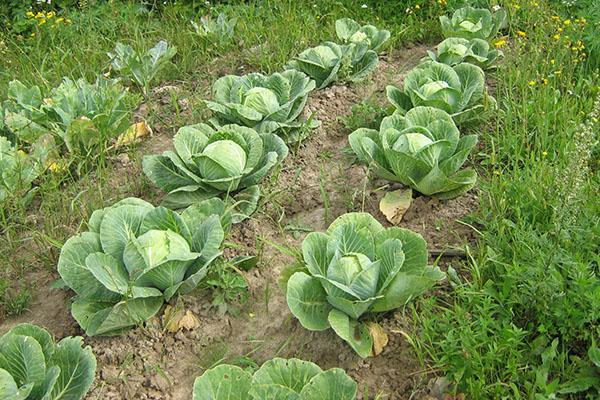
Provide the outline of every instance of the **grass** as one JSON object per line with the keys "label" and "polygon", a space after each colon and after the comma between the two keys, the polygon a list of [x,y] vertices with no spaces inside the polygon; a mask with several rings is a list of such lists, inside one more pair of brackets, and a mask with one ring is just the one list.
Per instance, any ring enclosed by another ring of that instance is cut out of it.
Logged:
{"label": "grass", "polygon": [[[487,76],[501,109],[488,124],[473,129],[482,142],[475,160],[482,175],[480,211],[473,218],[481,234],[479,247],[468,250],[469,257],[458,270],[461,282],[411,306],[417,334],[410,337],[419,357],[449,379],[454,393],[475,399],[537,399],[557,397],[587,364],[587,351],[600,336],[599,230],[597,124],[590,116],[599,92],[598,73],[593,62],[586,62],[576,41],[581,31],[588,36],[592,17],[585,26],[574,22],[587,8],[538,1],[504,2],[512,17],[505,58],[496,72]],[[196,7],[169,6],[150,12],[141,12],[136,2],[102,2],[81,12],[67,13],[72,23],[51,29],[43,26],[22,37],[0,33],[0,54],[5,64],[0,71],[0,98],[5,98],[7,83],[13,79],[43,87],[46,92],[60,83],[62,77],[94,79],[99,74],[109,72],[107,52],[113,49],[117,40],[144,51],[163,39],[176,46],[179,52],[158,79],[181,90],[169,90],[165,103],[149,98],[149,125],[162,124],[164,130],[174,133],[179,126],[203,120],[207,112],[200,101],[209,95],[210,84],[219,75],[257,71],[268,73],[280,70],[290,58],[307,47],[332,37],[335,18],[346,16],[387,28],[394,33],[389,52],[400,51],[409,43],[436,43],[441,40],[437,17],[461,1],[422,2],[418,9],[413,1],[384,2],[351,0],[303,2],[283,0]],[[125,168],[111,161],[76,179],[49,175],[42,177],[39,192],[29,209],[16,206],[3,215],[0,266],[0,312],[9,316],[25,310],[36,291],[22,281],[30,270],[54,271],[61,244],[79,229],[95,209],[127,196],[143,196],[149,201],[155,192],[145,179],[139,179],[140,149],[130,149],[131,165]],[[239,18],[235,40],[215,45],[196,35],[189,21],[220,12]],[[276,172],[264,186],[263,213],[270,215],[276,225],[281,225],[288,194],[275,191]],[[212,284],[223,300],[242,297],[244,282],[229,268],[216,270]],[[384,114],[381,106],[367,99],[342,121],[349,131],[366,126],[370,117],[378,121]],[[349,210],[364,207],[366,188],[342,188]],[[330,220],[328,174],[322,171],[318,182],[326,217]],[[225,343],[198,363],[204,367],[222,362],[228,351]],[[280,231],[304,231],[304,226],[288,225]],[[266,286],[263,301],[267,309],[272,288]],[[183,112],[180,100],[188,100],[191,112]],[[297,249],[283,249],[295,257]]]}

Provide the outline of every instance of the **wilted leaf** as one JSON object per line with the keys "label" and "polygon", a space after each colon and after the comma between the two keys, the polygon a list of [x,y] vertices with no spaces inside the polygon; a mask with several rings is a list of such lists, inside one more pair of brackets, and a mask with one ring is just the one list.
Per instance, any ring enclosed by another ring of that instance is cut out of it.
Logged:
{"label": "wilted leaf", "polygon": [[162,318],[163,326],[168,332],[174,333],[179,330],[179,323],[184,315],[183,310],[179,308],[175,308],[170,305],[167,305]]}
{"label": "wilted leaf", "polygon": [[193,330],[199,326],[199,321],[197,317],[190,311],[185,311],[177,306],[173,307],[167,304],[162,318],[163,326],[168,332],[175,333],[183,329],[188,330]]}
{"label": "wilted leaf", "polygon": [[116,139],[115,147],[119,147],[131,144],[140,139],[152,133],[151,128],[144,122],[140,122],[132,125],[122,134]]}
{"label": "wilted leaf", "polygon": [[370,356],[377,356],[382,352],[384,347],[389,343],[389,339],[386,333],[382,327],[376,323],[372,322],[367,324],[368,329],[373,339],[373,345]]}
{"label": "wilted leaf", "polygon": [[199,325],[199,320],[191,311],[187,310],[184,315],[179,322],[179,329],[192,330],[198,327]]}
{"label": "wilted leaf", "polygon": [[412,188],[407,188],[405,189],[401,189],[386,193],[380,203],[380,209],[390,223],[396,225],[400,223],[404,215],[412,203]]}

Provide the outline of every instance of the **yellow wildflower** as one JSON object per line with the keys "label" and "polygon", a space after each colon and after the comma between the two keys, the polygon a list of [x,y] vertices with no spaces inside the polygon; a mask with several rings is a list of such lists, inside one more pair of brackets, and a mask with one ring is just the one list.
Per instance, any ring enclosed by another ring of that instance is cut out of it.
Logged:
{"label": "yellow wildflower", "polygon": [[39,19],[38,26],[40,26],[46,23],[48,21],[45,19],[41,19],[40,21]]}
{"label": "yellow wildflower", "polygon": [[526,37],[526,33],[523,31],[518,30],[517,32],[516,32],[519,37]]}
{"label": "yellow wildflower", "polygon": [[32,18],[36,15],[32,12],[30,11],[29,10],[26,14],[27,17]]}
{"label": "yellow wildflower", "polygon": [[542,154],[543,157],[546,157],[548,155],[547,151],[543,151]]}
{"label": "yellow wildflower", "polygon": [[528,83],[529,86],[534,86],[538,83],[534,80],[530,80]]}
{"label": "yellow wildflower", "polygon": [[553,59],[551,59],[550,62],[551,65],[554,65],[555,64],[555,60]]}
{"label": "yellow wildflower", "polygon": [[557,32],[562,33],[563,32],[563,28],[559,27],[557,28]]}
{"label": "yellow wildflower", "polygon": [[553,39],[557,41],[560,40],[560,36],[561,38],[560,34],[555,34],[554,36],[553,34]]}
{"label": "yellow wildflower", "polygon": [[585,25],[587,21],[584,17],[580,17],[579,19],[579,23],[582,25]]}
{"label": "yellow wildflower", "polygon": [[494,42],[494,46],[497,48],[501,48],[506,45],[507,41],[504,39],[499,39]]}
{"label": "yellow wildflower", "polygon": [[565,26],[569,26],[571,24],[571,20],[569,19],[567,19],[563,21],[563,23]]}
{"label": "yellow wildflower", "polygon": [[543,84],[546,85],[550,82],[548,80],[547,78],[543,78],[542,81]]}
{"label": "yellow wildflower", "polygon": [[554,73],[554,75],[558,76],[562,74],[562,70],[556,70]]}
{"label": "yellow wildflower", "polygon": [[33,32],[29,35],[32,37],[33,37],[37,34],[34,32]]}
{"label": "yellow wildflower", "polygon": [[555,21],[559,21],[561,19],[560,17],[555,15],[556,16],[552,16],[551,19]]}
{"label": "yellow wildflower", "polygon": [[521,7],[520,5],[515,3],[514,5],[513,3],[513,6],[515,10],[519,10]]}
{"label": "yellow wildflower", "polygon": [[44,12],[38,12],[35,16],[36,19],[42,18],[46,17],[45,16]]}
{"label": "yellow wildflower", "polygon": [[492,172],[496,175],[501,175],[501,172],[499,170],[495,170]]}

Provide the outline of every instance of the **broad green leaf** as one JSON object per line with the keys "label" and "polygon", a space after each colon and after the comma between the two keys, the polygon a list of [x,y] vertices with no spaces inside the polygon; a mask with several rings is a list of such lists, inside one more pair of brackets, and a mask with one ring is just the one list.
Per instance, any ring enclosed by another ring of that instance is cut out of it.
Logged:
{"label": "broad green leaf", "polygon": [[288,281],[286,297],[290,310],[298,319],[305,328],[312,330],[324,330],[330,327],[327,318],[332,307],[327,301],[325,292],[318,279],[312,277],[302,272],[295,272]]}
{"label": "broad green leaf", "polygon": [[300,400],[299,394],[312,378],[321,373],[323,371],[317,365],[311,362],[295,359],[287,359],[275,358],[264,363],[258,371],[253,375],[251,394],[255,399],[274,400]]}
{"label": "broad green leaf", "polygon": [[26,400],[30,393],[33,388],[33,384],[26,385],[20,388],[18,387],[10,373],[4,369],[0,368],[0,398],[8,400]]}
{"label": "broad green leaf", "polygon": [[371,352],[373,341],[368,329],[364,324],[356,320],[352,319],[346,314],[336,309],[332,309],[328,316],[328,321],[329,323],[336,333],[339,336],[349,344],[356,351],[358,355],[364,358],[368,357]]}
{"label": "broad green leaf", "polygon": [[352,400],[356,399],[357,391],[357,385],[342,369],[334,368],[321,373],[312,378],[310,382],[305,386],[300,395],[301,400]]}
{"label": "broad green leaf", "polygon": [[67,337],[59,342],[53,355],[50,363],[60,368],[60,373],[53,387],[50,395],[50,399],[55,400],[78,400],[84,397],[94,380],[96,368],[96,360],[90,347],[83,348],[83,341],[81,337]]}
{"label": "broad green leaf", "polygon": [[194,381],[193,396],[194,400],[251,400],[253,399],[249,392],[251,388],[252,376],[237,366],[221,365],[207,371],[201,376]]}
{"label": "broad green leaf", "polygon": [[30,396],[33,398],[40,396],[46,373],[46,363],[42,347],[34,337],[12,334],[9,332],[0,339],[0,368],[10,373],[18,388],[29,384],[33,385]]}

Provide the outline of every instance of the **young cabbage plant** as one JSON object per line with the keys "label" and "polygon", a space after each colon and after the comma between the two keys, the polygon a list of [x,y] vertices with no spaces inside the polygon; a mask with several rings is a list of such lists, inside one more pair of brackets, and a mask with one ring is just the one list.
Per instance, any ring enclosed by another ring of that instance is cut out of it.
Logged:
{"label": "young cabbage plant", "polygon": [[223,364],[208,370],[195,380],[193,392],[193,400],[263,400],[267,399],[310,400],[355,400],[357,393],[357,384],[342,369],[334,368],[324,371],[317,365],[311,362],[297,359],[274,358],[264,363],[253,375],[237,366]]}
{"label": "young cabbage plant", "polygon": [[141,199],[127,198],[109,207],[95,211],[88,222],[89,230],[68,239],[61,250],[58,266],[58,271],[66,285],[77,294],[72,305],[72,315],[89,336],[102,335],[117,335],[134,326],[142,323],[158,312],[164,302],[179,294],[186,294],[193,290],[205,275],[209,266],[221,253],[220,248],[224,238],[223,218],[228,215],[219,215],[224,209],[222,202],[216,198],[190,207],[180,215],[164,207],[155,207]]}
{"label": "young cabbage plant", "polygon": [[175,151],[166,151],[161,155],[144,156],[143,169],[150,180],[167,194],[162,204],[170,208],[183,208],[200,201],[223,194],[232,195],[244,189],[249,189],[257,195],[250,197],[254,199],[254,204],[245,204],[244,208],[250,213],[256,206],[259,190],[257,184],[278,164],[288,155],[288,149],[283,140],[273,133],[258,134],[254,129],[236,125],[224,125],[216,130],[205,124],[199,124],[180,128],[173,140]]}
{"label": "young cabbage plant", "polygon": [[66,337],[56,344],[51,335],[43,328],[30,324],[18,324],[0,338],[0,398],[7,400],[79,400],[85,396],[94,380],[96,368],[96,359],[90,347],[83,347],[83,337]]}
{"label": "young cabbage plant", "polygon": [[317,89],[321,89],[326,87],[334,82],[357,82],[364,79],[375,70],[378,64],[377,52],[368,49],[368,44],[365,42],[353,43],[346,45],[341,45],[331,42],[327,42],[316,47],[305,50],[287,64],[285,68],[294,69],[303,72],[311,78],[315,80]]}
{"label": "young cabbage plant", "polygon": [[155,46],[143,54],[134,50],[131,46],[118,42],[114,50],[107,53],[110,58],[112,68],[128,79],[132,80],[142,91],[145,96],[149,95],[152,81],[155,79],[159,72],[165,68],[177,52],[176,47],[168,45],[167,41],[159,41]]}
{"label": "young cabbage plant", "polygon": [[450,66],[454,66],[463,63],[468,63],[476,65],[484,70],[494,68],[494,63],[498,58],[503,56],[502,51],[495,49],[490,49],[489,43],[482,39],[448,38],[440,43],[437,47],[437,54],[428,50],[428,56],[423,59],[424,62],[430,60],[439,62]]}
{"label": "young cabbage plant", "polygon": [[363,358],[372,354],[374,338],[365,320],[369,314],[388,311],[402,306],[414,297],[423,293],[445,276],[439,269],[427,266],[427,251],[424,239],[412,231],[395,227],[385,228],[368,213],[348,213],[337,218],[325,232],[315,232],[308,234],[302,245],[303,258],[307,270],[294,273],[287,283],[287,302],[291,311],[304,327],[310,330],[319,331],[331,328]]}
{"label": "young cabbage plant", "polygon": [[474,119],[484,118],[486,110],[495,107],[495,100],[486,93],[483,69],[468,63],[462,63],[453,67],[434,61],[425,61],[408,73],[404,81],[404,91],[392,85],[386,86],[388,100],[395,106],[397,113],[404,114],[409,110],[418,106],[429,106],[438,108],[450,114],[458,124],[463,124]]}
{"label": "young cabbage plant", "polygon": [[227,124],[235,124],[252,128],[261,133],[276,133],[289,143],[303,138],[303,133],[318,126],[318,122],[313,120],[306,121],[300,118],[307,101],[309,92],[315,88],[315,82],[303,73],[295,70],[288,70],[281,73],[277,73],[267,76],[257,73],[240,76],[227,75],[218,79],[212,87],[213,101],[206,101],[208,108],[212,110],[214,116],[210,121],[213,126],[217,127]]}
{"label": "young cabbage plant", "polygon": [[379,131],[361,128],[353,132],[349,137],[350,146],[360,161],[369,165],[377,176],[395,182],[404,184],[425,195],[446,199],[453,198],[463,194],[476,184],[477,173],[471,168],[459,170],[477,142],[477,135],[461,136],[450,115],[439,109],[431,107],[415,107],[404,116],[397,114],[384,118]]}
{"label": "young cabbage plant", "polygon": [[57,152],[60,156],[67,155],[81,167],[87,166],[100,154],[108,148],[111,141],[126,131],[130,124],[135,103],[129,98],[129,94],[117,81],[98,78],[92,85],[83,79],[74,81],[66,77],[62,83],[51,91],[49,98],[43,98],[40,89],[36,86],[29,88],[18,81],[9,82],[8,99],[3,105],[3,120],[4,130],[17,141],[31,147],[42,138],[51,134],[56,148],[48,149]]}
{"label": "young cabbage plant", "polygon": [[227,18],[226,14],[220,13],[216,19],[210,18],[210,16],[205,16],[200,19],[200,25],[194,21],[191,21],[192,26],[197,35],[217,43],[223,43],[232,40],[237,22],[237,18]]}
{"label": "young cabbage plant", "polygon": [[507,12],[503,9],[499,9],[493,13],[487,9],[477,8],[468,6],[456,10],[450,19],[446,16],[441,16],[440,21],[443,33],[446,38],[457,37],[468,39],[472,39],[476,38],[488,41],[494,38],[501,29],[505,28],[507,21]]}
{"label": "young cabbage plant", "polygon": [[381,30],[372,25],[366,25],[362,26],[355,21],[349,18],[337,19],[335,23],[336,34],[343,44],[349,44],[366,43],[368,50],[378,51],[391,36],[390,32],[386,30]]}
{"label": "young cabbage plant", "polygon": [[35,192],[32,188],[32,183],[43,173],[46,168],[49,154],[49,150],[53,148],[52,137],[48,135],[40,137],[31,147],[30,154],[18,149],[5,137],[0,136],[0,209],[3,209],[3,204],[7,199],[12,198],[17,199],[21,204],[26,205],[30,202]]}

